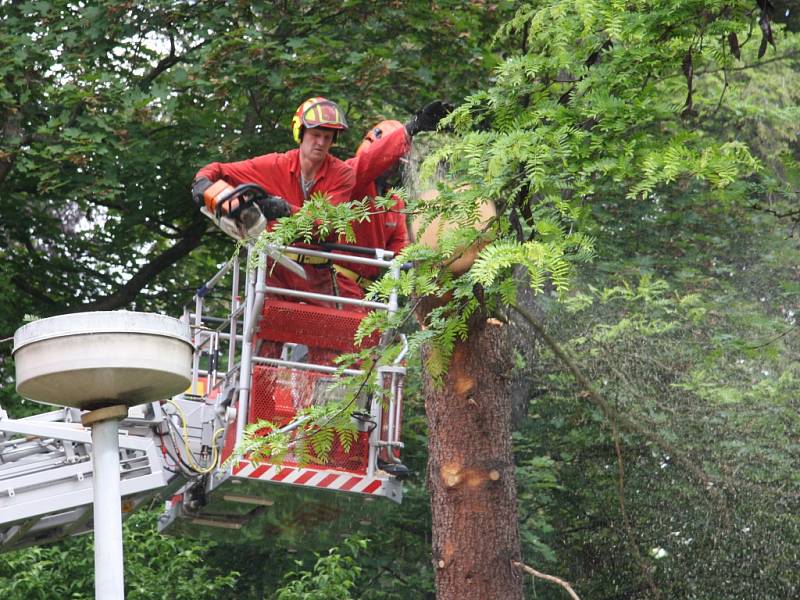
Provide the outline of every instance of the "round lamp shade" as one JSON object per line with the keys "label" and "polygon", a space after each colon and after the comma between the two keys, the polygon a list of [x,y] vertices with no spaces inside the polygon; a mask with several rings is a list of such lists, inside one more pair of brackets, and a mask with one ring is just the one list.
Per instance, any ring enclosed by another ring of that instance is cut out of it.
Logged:
{"label": "round lamp shade", "polygon": [[15,332],[13,354],[16,370],[16,389],[21,396],[40,403],[91,410],[114,405],[134,405],[170,397],[185,390],[190,385],[193,348],[189,325],[177,319],[157,314],[126,311],[76,313],[47,318],[26,324]]}

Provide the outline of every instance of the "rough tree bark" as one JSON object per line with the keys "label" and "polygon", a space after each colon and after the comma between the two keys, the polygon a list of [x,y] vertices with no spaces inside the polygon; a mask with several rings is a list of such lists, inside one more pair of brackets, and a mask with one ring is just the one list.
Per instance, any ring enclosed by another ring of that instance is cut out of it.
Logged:
{"label": "rough tree bark", "polygon": [[[509,327],[484,314],[475,316],[470,323],[468,340],[457,345],[442,385],[437,387],[426,373],[424,380],[425,405],[429,426],[429,458],[427,478],[431,497],[433,554],[437,600],[521,600],[523,596],[523,576],[512,565],[512,561],[520,561],[521,553],[516,504],[516,487],[511,438],[511,407],[507,390],[512,382],[513,357],[509,340]],[[422,321],[429,308],[423,300],[416,315]]]}

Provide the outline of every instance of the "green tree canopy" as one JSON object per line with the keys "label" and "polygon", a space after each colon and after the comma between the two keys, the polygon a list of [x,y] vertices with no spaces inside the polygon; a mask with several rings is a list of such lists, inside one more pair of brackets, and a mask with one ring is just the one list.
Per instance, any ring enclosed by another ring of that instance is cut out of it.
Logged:
{"label": "green tree canopy", "polygon": [[[0,286],[12,300],[0,316],[2,336],[7,338],[28,314],[43,316],[75,309],[128,307],[174,312],[231,247],[198,216],[188,200],[187,186],[199,165],[291,147],[288,120],[302,98],[322,93],[342,102],[354,127],[335,152],[348,156],[362,130],[382,116],[402,118],[437,96],[459,104],[447,123],[453,134],[428,160],[424,176],[446,165],[439,202],[408,201],[411,211],[472,225],[480,199],[493,199],[500,212],[485,234],[467,226],[442,243],[440,253],[419,247],[408,250],[418,267],[402,279],[406,295],[440,295],[443,301],[412,339],[414,349],[433,344],[426,375],[443,378],[451,351],[469,332],[470,317],[485,313],[511,322],[521,283],[539,292],[536,316],[554,344],[533,363],[509,366],[535,376],[529,415],[515,436],[520,526],[525,562],[565,578],[586,598],[786,598],[796,596],[797,369],[796,364],[798,110],[796,14],[782,27],[790,3],[730,0],[542,1],[528,3],[438,2],[248,3],[6,3],[0,13],[0,229],[7,258],[0,270]],[[353,562],[362,574],[336,572],[355,598],[417,598],[432,586],[424,488],[416,482],[403,510],[365,533],[374,540]],[[236,597],[257,597],[293,583],[267,576],[231,543],[219,547],[209,560],[245,570]],[[489,242],[472,271],[456,279],[440,267],[480,234]],[[312,561],[298,571],[301,588],[325,575]],[[536,583],[537,598],[564,598],[564,590]],[[425,441],[425,429],[415,417],[416,452]],[[409,384],[409,406],[420,405],[417,381]],[[3,404],[13,397],[8,370]],[[262,556],[272,559],[283,550],[268,548]],[[18,565],[38,564],[21,554]]]}

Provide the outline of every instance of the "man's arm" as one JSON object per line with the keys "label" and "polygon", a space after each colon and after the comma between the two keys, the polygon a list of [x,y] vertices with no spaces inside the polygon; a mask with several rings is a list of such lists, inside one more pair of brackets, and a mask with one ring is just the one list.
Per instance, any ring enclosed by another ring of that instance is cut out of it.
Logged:
{"label": "man's arm", "polygon": [[260,233],[266,225],[267,220],[272,220],[291,214],[293,207],[279,196],[271,194],[264,189],[271,187],[270,182],[277,181],[278,154],[271,154],[243,161],[228,163],[215,162],[207,165],[197,172],[191,188],[192,197],[203,213],[229,235],[237,239],[243,239]]}
{"label": "man's arm", "polygon": [[355,175],[355,195],[353,199],[362,199],[359,195],[363,189],[385,172],[409,151],[411,138],[404,127],[400,127],[389,134],[376,140],[364,151],[353,157],[344,161],[353,168]]}
{"label": "man's arm", "polygon": [[195,176],[196,180],[204,177],[213,182],[221,179],[235,186],[245,183],[256,183],[265,187],[269,172],[274,168],[277,162],[277,155],[273,153],[241,161],[231,162],[212,162],[200,169]]}

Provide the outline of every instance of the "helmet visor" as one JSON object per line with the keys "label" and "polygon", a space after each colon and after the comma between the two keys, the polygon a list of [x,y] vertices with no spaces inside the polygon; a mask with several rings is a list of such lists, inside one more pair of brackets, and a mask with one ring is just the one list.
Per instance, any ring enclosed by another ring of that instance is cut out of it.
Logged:
{"label": "helmet visor", "polygon": [[336,129],[347,129],[348,127],[344,114],[340,107],[332,101],[325,100],[313,104],[302,113],[301,118],[302,123],[306,128],[325,127]]}

